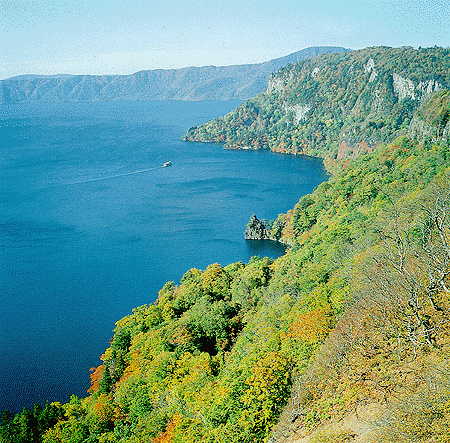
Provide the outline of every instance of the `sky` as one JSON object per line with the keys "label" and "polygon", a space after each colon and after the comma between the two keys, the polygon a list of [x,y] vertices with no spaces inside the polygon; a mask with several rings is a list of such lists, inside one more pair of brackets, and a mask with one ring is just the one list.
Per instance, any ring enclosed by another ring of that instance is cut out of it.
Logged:
{"label": "sky", "polygon": [[368,1],[348,0],[340,2],[333,0],[126,0],[0,0],[0,79],[25,74],[129,74],[146,69],[169,69],[189,66],[226,65],[264,62],[313,46],[339,46],[355,49],[371,46],[400,46],[427,47],[436,45],[450,47],[450,2],[446,0],[421,1],[405,0]]}

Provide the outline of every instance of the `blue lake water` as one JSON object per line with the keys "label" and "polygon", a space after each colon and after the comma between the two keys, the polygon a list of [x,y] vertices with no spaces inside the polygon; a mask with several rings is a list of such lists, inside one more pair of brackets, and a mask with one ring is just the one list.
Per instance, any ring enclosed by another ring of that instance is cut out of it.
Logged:
{"label": "blue lake water", "polygon": [[[224,265],[238,261],[247,261],[253,255],[276,257],[283,253],[283,247],[271,242],[246,242],[242,233],[253,212],[262,218],[272,219],[292,208],[301,197],[327,178],[320,159],[273,154],[268,152],[229,151],[216,144],[184,143],[179,140],[188,128],[224,114],[237,106],[237,102],[110,102],[106,103],[66,103],[0,106],[0,409],[19,410],[47,400],[68,401],[71,392],[84,397],[89,386],[89,368],[101,364],[99,357],[107,347],[115,322],[138,306],[154,302],[159,289],[169,280],[177,282],[190,267],[202,269],[214,261]],[[172,160],[173,166],[162,168],[163,162]]]}

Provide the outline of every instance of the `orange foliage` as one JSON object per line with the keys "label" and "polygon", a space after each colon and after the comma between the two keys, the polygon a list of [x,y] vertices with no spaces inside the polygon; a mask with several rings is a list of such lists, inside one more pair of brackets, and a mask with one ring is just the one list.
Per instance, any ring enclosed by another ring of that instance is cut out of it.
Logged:
{"label": "orange foliage", "polygon": [[92,373],[90,375],[91,383],[91,387],[86,391],[89,393],[93,393],[98,392],[98,391],[100,387],[100,382],[103,376],[104,370],[104,365],[101,365],[96,368],[93,367],[89,369]]}
{"label": "orange foliage", "polygon": [[282,237],[286,238],[287,239],[293,239],[295,236],[293,224],[293,218],[294,210],[289,210],[288,212],[287,210],[285,222],[282,232]]}
{"label": "orange foliage", "polygon": [[176,412],[173,416],[171,420],[167,423],[166,430],[165,432],[161,432],[157,435],[158,436],[151,441],[154,443],[171,443],[173,442],[174,432],[178,425],[181,424],[182,420],[182,416],[178,413]]}
{"label": "orange foliage", "polygon": [[105,423],[112,425],[117,418],[121,415],[119,410],[114,405],[113,394],[99,394],[95,404],[94,403],[93,411],[96,417],[100,422]]}

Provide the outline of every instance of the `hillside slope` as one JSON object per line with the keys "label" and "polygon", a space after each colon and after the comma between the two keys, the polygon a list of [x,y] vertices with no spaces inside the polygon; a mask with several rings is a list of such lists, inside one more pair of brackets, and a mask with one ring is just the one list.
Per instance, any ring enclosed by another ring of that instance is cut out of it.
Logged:
{"label": "hillside slope", "polygon": [[348,51],[339,47],[312,47],[294,53],[284,57],[259,64],[224,66],[189,67],[181,69],[140,71],[131,75],[99,76],[85,75],[48,77],[28,76],[0,81],[0,103],[15,103],[73,101],[150,100],[228,100],[235,99],[244,100],[255,95],[264,90],[270,74],[281,67],[294,62],[326,53]]}
{"label": "hillside slope", "polygon": [[278,152],[313,155],[325,158],[326,164],[336,159],[351,158],[363,153],[369,152],[381,143],[406,133],[414,113],[424,99],[434,92],[450,86],[450,50],[436,47],[417,50],[409,47],[399,48],[375,47],[345,53],[325,55],[284,67],[272,75],[264,92],[246,102],[225,116],[189,130],[183,139],[190,141],[212,141],[225,143],[225,147],[255,149],[265,148]]}
{"label": "hillside slope", "polygon": [[278,260],[254,257],[248,263],[212,264],[204,270],[189,269],[178,284],[166,282],[154,304],[138,307],[130,315],[118,321],[110,345],[101,358],[103,363],[92,371],[90,395],[83,400],[73,396],[68,404],[54,403],[15,415],[2,414],[0,441],[9,443],[36,442],[223,443],[441,442],[450,440],[450,137],[450,89],[432,93],[415,112],[406,135],[378,146],[366,155],[335,162],[336,173],[287,213],[279,215],[281,238],[293,246]]}
{"label": "hillside slope", "polygon": [[[254,258],[248,263],[212,264],[204,270],[190,269],[178,285],[168,281],[154,304],[137,308],[118,323],[110,346],[102,356],[102,363],[92,374],[90,394],[85,400],[74,397],[65,405],[54,403],[13,416],[2,415],[0,442],[151,442],[290,443],[373,442],[414,442],[447,441],[450,424],[449,391],[450,359],[450,257],[448,241],[450,230],[450,139],[419,140],[403,137],[347,164],[340,163],[342,170],[305,197],[284,218],[284,235],[294,246],[278,260]],[[450,91],[441,91],[425,106],[438,119],[450,112]]]}

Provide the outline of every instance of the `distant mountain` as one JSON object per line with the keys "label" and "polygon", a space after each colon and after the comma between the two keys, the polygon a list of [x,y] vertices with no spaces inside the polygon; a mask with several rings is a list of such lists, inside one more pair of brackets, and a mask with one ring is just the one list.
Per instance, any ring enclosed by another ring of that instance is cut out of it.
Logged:
{"label": "distant mountain", "polygon": [[106,75],[102,76],[82,75],[62,75],[50,76],[24,75],[0,81],[0,103],[56,102],[61,101],[86,101],[84,102],[123,100],[228,100],[233,99],[244,100],[264,91],[271,73],[286,65],[327,53],[344,52],[349,50],[341,47],[310,47],[281,58],[258,64],[223,66],[188,67],[180,69],[140,71],[131,75]]}
{"label": "distant mountain", "polygon": [[29,80],[40,79],[59,78],[65,78],[75,76],[72,74],[56,74],[52,75],[32,74],[22,74],[24,75],[19,75],[11,77],[5,80]]}

